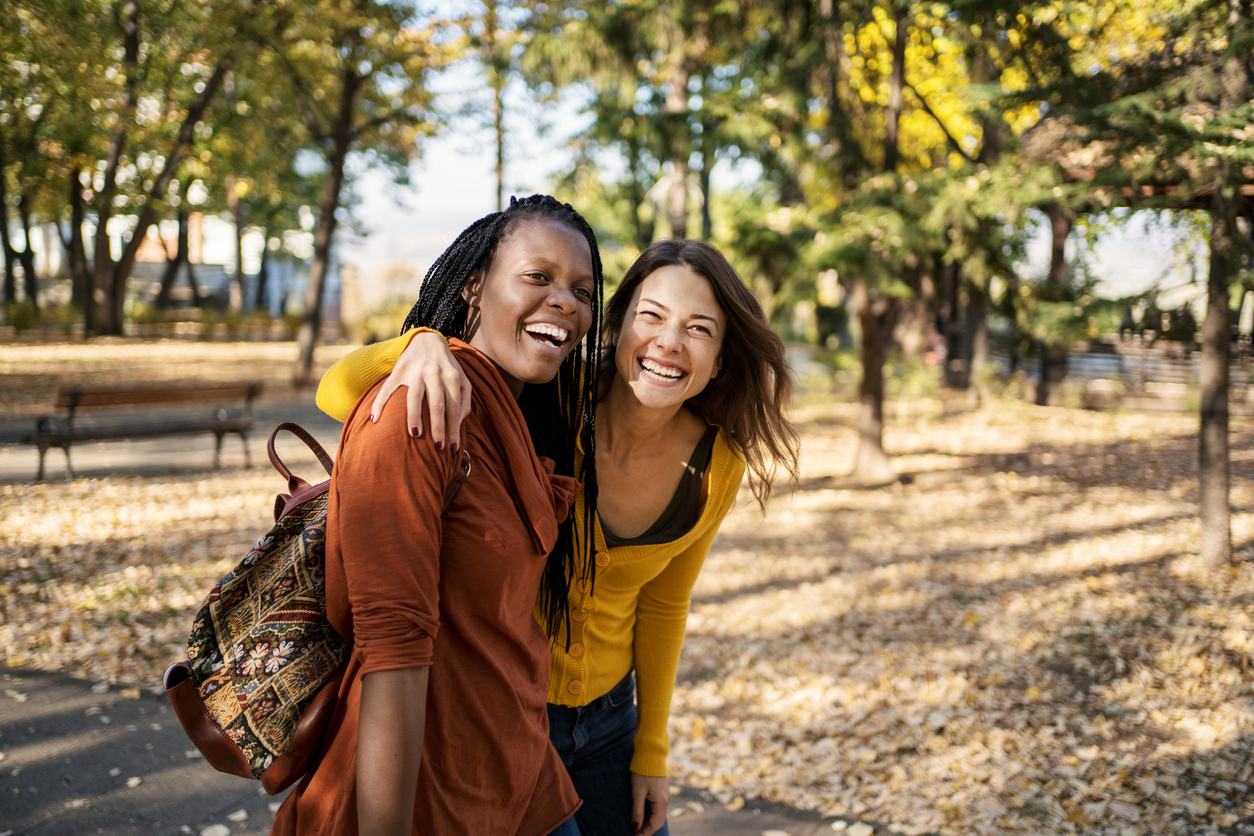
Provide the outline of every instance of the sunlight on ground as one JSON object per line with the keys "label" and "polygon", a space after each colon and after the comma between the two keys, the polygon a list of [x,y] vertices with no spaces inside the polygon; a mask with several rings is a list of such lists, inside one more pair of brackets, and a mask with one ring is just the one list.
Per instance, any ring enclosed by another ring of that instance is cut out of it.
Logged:
{"label": "sunlight on ground", "polygon": [[[1245,672],[1251,643],[1247,612],[1254,599],[1254,566],[1211,574],[1196,567],[1194,417],[1107,415],[1005,404],[989,410],[890,430],[886,441],[907,484],[875,490],[839,486],[855,446],[850,405],[812,406],[799,416],[806,428],[802,491],[775,499],[765,520],[750,506],[730,517],[698,583],[673,715],[674,763],[683,779],[713,788],[723,796],[757,795],[834,814],[862,814],[887,820],[905,833],[1205,833],[1254,813],[1244,787],[1254,769],[1254,704]],[[1247,541],[1252,525],[1250,474],[1238,464],[1233,493],[1237,543]],[[1249,426],[1234,427],[1234,442],[1246,448]]]}

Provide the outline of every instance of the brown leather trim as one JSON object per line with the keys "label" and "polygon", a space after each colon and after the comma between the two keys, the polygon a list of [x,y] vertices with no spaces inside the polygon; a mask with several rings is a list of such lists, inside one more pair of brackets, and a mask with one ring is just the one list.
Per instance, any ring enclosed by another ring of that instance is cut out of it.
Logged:
{"label": "brown leather trim", "polygon": [[255,778],[243,753],[212,719],[208,714],[192,679],[190,668],[187,663],[181,662],[171,666],[166,672],[163,678],[167,694],[178,718],[188,736],[210,765],[219,771],[245,778]]}
{"label": "brown leather trim", "polygon": [[276,426],[272,431],[267,441],[267,454],[272,464],[281,475],[289,481],[289,492],[296,494],[306,482],[293,475],[290,470],[281,460],[277,454],[274,445],[277,434],[281,431],[286,431],[295,435],[309,447],[325,470],[328,476],[332,475],[333,463],[330,457],[316,440],[305,430],[298,425],[290,422],[283,422]]}
{"label": "brown leather trim", "polygon": [[294,730],[284,753],[275,759],[260,777],[263,787],[268,794],[275,795],[286,789],[312,769],[321,753],[322,744],[334,712],[340,687],[346,670],[342,666],[326,683],[303,713]]}
{"label": "brown leather trim", "polygon": [[289,495],[279,494],[276,500],[276,523],[285,516],[296,510],[304,503],[326,492],[329,488],[329,479],[314,485],[304,484],[304,487]]}

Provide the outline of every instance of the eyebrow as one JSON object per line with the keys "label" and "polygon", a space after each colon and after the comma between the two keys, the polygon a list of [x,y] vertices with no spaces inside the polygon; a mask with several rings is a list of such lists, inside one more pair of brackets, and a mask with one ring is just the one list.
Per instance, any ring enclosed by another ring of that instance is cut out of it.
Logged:
{"label": "eyebrow", "polygon": [[[644,302],[648,302],[666,312],[670,312],[670,308],[655,300],[643,296],[640,301]],[[694,313],[689,316],[693,319],[706,320],[717,324],[715,317],[700,313]]]}

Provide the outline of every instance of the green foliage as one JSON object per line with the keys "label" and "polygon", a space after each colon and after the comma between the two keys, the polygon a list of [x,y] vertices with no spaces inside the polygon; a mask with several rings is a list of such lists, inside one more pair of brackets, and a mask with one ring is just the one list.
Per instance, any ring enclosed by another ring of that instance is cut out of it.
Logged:
{"label": "green foliage", "polygon": [[289,341],[296,339],[298,333],[304,320],[304,315],[299,312],[288,311],[283,313],[282,318],[282,331],[284,339]]}
{"label": "green foliage", "polygon": [[40,316],[39,311],[32,301],[25,299],[5,304],[5,318],[8,324],[18,332],[30,329],[39,324]]}
{"label": "green foliage", "polygon": [[65,336],[72,336],[76,324],[80,323],[82,316],[82,311],[75,305],[68,303],[47,306],[42,313],[41,318],[44,324],[60,329]]}

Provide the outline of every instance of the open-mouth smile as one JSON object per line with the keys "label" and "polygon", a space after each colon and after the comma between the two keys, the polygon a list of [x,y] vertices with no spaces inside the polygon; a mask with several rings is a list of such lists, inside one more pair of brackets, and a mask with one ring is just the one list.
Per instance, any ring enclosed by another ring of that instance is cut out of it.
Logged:
{"label": "open-mouth smile", "polygon": [[570,330],[551,323],[529,323],[524,326],[524,330],[530,338],[543,348],[560,350],[564,347],[571,335]]}
{"label": "open-mouth smile", "polygon": [[640,358],[637,362],[644,375],[653,380],[665,383],[672,383],[686,377],[688,373],[681,369],[659,363],[648,358]]}

